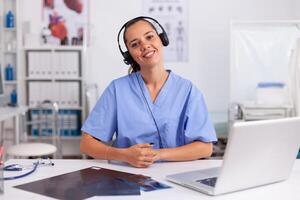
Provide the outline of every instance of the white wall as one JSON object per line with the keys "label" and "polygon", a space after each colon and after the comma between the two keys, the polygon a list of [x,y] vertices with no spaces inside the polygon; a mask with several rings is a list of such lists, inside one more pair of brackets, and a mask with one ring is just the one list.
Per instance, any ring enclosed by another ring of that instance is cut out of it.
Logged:
{"label": "white wall", "polygon": [[[205,95],[209,110],[214,111],[221,111],[227,109],[229,94],[229,42],[230,20],[277,20],[300,19],[300,3],[296,0],[228,0],[224,1],[216,0],[189,0],[189,61],[185,63],[165,63],[166,67],[183,76],[191,80],[202,90]],[[127,73],[127,68],[123,62],[117,46],[116,37],[120,27],[128,20],[142,14],[142,0],[128,0],[124,1],[118,0],[90,0],[91,45],[88,50],[88,58],[85,70],[86,79],[88,83],[97,83],[102,91],[108,85],[111,80],[124,75]],[[30,29],[39,31],[39,24],[36,20],[40,18],[41,13],[38,10],[40,4],[35,4],[36,8],[33,7],[33,2],[37,3],[37,0],[26,0],[24,7],[24,20],[35,20],[32,24]]]}

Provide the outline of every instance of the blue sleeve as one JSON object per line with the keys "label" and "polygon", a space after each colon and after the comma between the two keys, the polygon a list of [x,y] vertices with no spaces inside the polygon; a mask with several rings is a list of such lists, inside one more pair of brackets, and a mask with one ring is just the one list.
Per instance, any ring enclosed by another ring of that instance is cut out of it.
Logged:
{"label": "blue sleeve", "polygon": [[105,142],[109,142],[112,138],[112,137],[116,130],[117,125],[117,116],[117,112],[116,107],[117,109],[116,101],[115,88],[113,82],[105,89],[105,90],[98,101],[97,102],[95,106],[84,123],[82,128],[80,129],[83,131],[100,140]]}
{"label": "blue sleeve", "polygon": [[207,108],[202,93],[193,85],[191,89],[188,101],[185,119],[185,144],[190,143],[194,141],[210,142],[214,142],[218,140],[217,139],[214,127],[209,117]]}

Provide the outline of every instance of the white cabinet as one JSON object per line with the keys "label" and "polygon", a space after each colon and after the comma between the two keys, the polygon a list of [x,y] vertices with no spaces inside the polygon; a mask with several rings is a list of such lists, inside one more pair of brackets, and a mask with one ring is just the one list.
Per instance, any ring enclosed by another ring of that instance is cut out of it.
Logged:
{"label": "white cabinet", "polygon": [[[24,16],[24,6],[27,2],[20,0],[0,0],[0,65],[4,80],[4,88],[6,96],[6,103],[10,102],[11,95],[12,91],[16,91],[18,105],[28,105],[30,111],[28,115],[29,119],[32,118],[32,109],[39,103],[44,100],[49,100],[58,102],[60,109],[60,118],[63,123],[60,128],[61,137],[64,143],[63,146],[68,148],[63,150],[63,155],[76,155],[80,154],[79,150],[80,128],[85,117],[84,102],[85,102],[83,88],[83,75],[82,71],[83,65],[84,51],[85,47],[81,46],[40,46],[30,43],[24,47],[24,38],[26,35],[26,25],[28,22]],[[6,16],[10,11],[13,15],[13,27],[6,27]],[[12,69],[12,78],[7,78],[5,69],[8,64]],[[12,131],[13,123],[8,121],[4,126],[5,131]],[[28,130],[29,139],[34,139],[32,130]],[[34,38],[38,41],[40,38]],[[9,136],[14,134],[5,134]],[[35,34],[38,37],[41,35]]]}
{"label": "white cabinet", "polygon": [[[82,63],[83,47],[60,47],[43,47],[25,48],[25,55],[26,64],[25,75],[25,82],[26,88],[25,97],[26,103],[29,107],[30,111],[27,118],[31,121],[36,118],[34,108],[44,101],[47,100],[57,103],[59,107],[58,122],[57,124],[58,132],[63,143],[62,148],[63,155],[79,155],[79,141],[81,133],[80,129],[82,124],[84,113],[84,100],[82,68],[83,62]],[[34,139],[34,136],[39,134],[37,129],[34,127],[29,127],[27,131],[30,139]],[[70,153],[65,147],[65,143],[70,143],[70,141],[77,142],[72,146],[76,146],[77,152],[73,149]]]}

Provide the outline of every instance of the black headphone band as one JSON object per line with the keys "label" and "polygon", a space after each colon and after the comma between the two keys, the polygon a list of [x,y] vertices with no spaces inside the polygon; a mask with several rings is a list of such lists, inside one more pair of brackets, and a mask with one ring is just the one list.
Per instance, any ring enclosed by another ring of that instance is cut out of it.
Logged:
{"label": "black headphone band", "polygon": [[[141,19],[148,19],[153,21],[159,26],[162,31],[163,32],[158,35],[161,35],[165,38],[163,39],[161,38],[163,45],[166,46],[169,44],[169,41],[165,30],[161,24],[155,19],[151,17],[145,16],[138,16],[140,17],[136,17],[128,21],[124,24],[123,25],[120,29],[117,36],[118,47],[121,53],[124,58],[124,62],[127,64],[131,64],[129,60],[128,62],[128,57],[130,57],[130,55],[128,51],[124,52],[121,47],[120,42],[120,36],[122,31],[130,22],[135,21]],[[154,27],[156,31],[157,31],[155,27]],[[150,21],[149,23],[151,23]]]}

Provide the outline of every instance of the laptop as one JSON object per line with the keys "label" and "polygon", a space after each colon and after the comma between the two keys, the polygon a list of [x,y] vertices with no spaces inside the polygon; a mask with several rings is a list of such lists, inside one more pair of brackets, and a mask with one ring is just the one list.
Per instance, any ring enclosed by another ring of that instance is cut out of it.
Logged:
{"label": "laptop", "polygon": [[230,129],[228,141],[223,160],[222,166],[218,168],[212,168],[201,170],[175,174],[166,176],[167,180],[198,191],[211,195],[217,195],[246,189],[286,180],[288,178],[300,147],[300,117],[290,118],[244,122],[235,122]]}

